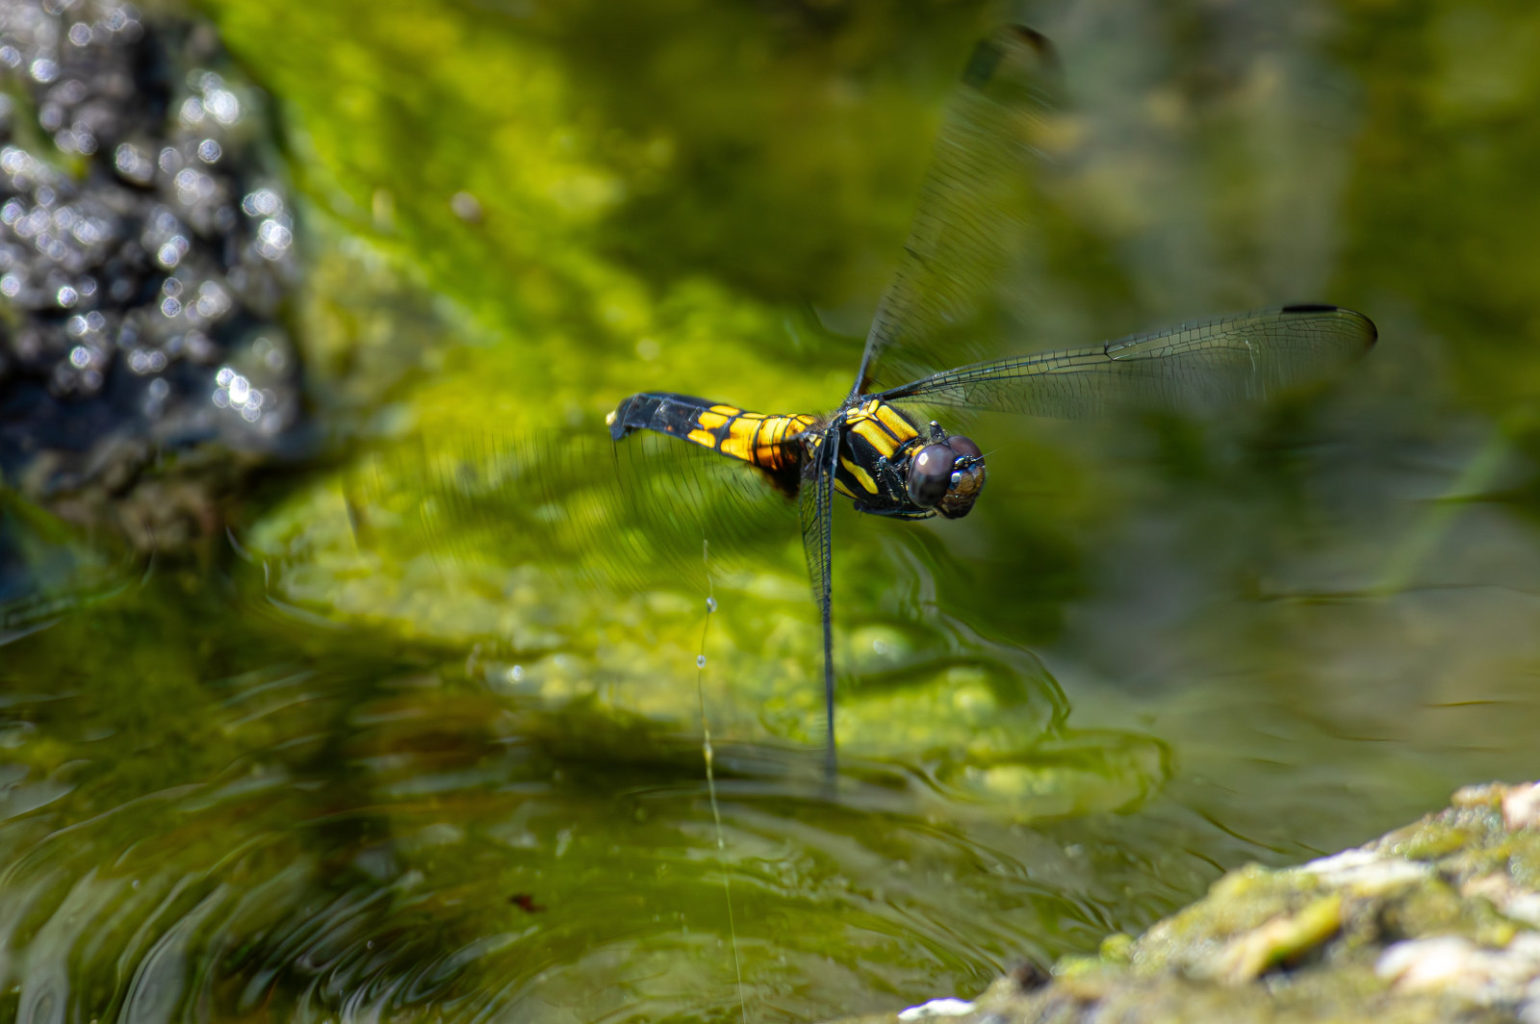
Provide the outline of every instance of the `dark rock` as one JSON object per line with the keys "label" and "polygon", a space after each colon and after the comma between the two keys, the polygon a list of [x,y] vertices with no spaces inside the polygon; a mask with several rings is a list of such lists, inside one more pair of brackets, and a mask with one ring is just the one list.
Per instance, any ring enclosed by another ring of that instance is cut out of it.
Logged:
{"label": "dark rock", "polygon": [[[251,466],[303,447],[300,357],[280,318],[297,277],[293,208],[277,176],[263,94],[233,71],[208,27],[171,19],[151,20],[120,0],[9,0],[0,11],[0,250],[0,479],[57,512],[90,522],[117,521],[141,547],[170,548],[218,522],[209,510],[216,494]],[[153,467],[154,487],[142,486]]]}

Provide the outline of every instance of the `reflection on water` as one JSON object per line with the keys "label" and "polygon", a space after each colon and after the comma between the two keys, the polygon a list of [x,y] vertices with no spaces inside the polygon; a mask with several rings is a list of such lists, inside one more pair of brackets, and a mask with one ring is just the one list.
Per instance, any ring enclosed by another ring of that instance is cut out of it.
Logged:
{"label": "reflection on water", "polygon": [[[7,772],[2,848],[9,851],[2,884],[14,895],[3,916],[7,969],[22,1014],[101,1012],[92,979],[123,976],[122,1010],[140,1020],[171,1010],[368,1012],[432,1004],[466,1014],[515,1009],[526,1018],[655,1019],[736,1004],[730,944],[736,942],[756,1012],[811,1013],[807,986],[865,994],[878,1003],[946,976],[973,987],[1013,959],[1087,941],[1106,921],[1091,895],[1092,859],[1034,833],[977,820],[975,829],[917,812],[900,767],[856,764],[838,803],[821,793],[816,751],[722,742],[716,760],[723,828],[718,856],[696,738],[597,708],[549,706],[368,652],[366,643],[340,638],[329,657],[277,627],[264,637],[198,636],[193,605],[209,593],[176,594],[180,580],[159,580],[151,597],[177,615],[161,620],[116,608],[76,618],[47,635],[80,652],[72,670],[41,693],[24,693],[16,680],[37,677],[53,652],[29,640],[8,648],[7,747],[20,754]],[[184,664],[144,655],[126,672],[146,632],[189,652]],[[730,871],[736,932],[728,932],[720,872]],[[1001,885],[1022,914],[1000,917]],[[1052,922],[1053,942],[1033,937],[1043,921]],[[196,675],[222,665],[230,675]]]}
{"label": "reflection on water", "polygon": [[[1374,313],[1381,347],[1328,394],[1211,423],[1131,418],[1081,426],[987,418],[968,429],[990,455],[990,491],[967,521],[936,526],[839,519],[835,583],[844,770],[834,795],[822,785],[816,633],[793,511],[691,462],[635,461],[602,441],[602,413],[636,389],[670,386],[766,408],[820,408],[847,387],[851,353],[784,312],[809,297],[829,325],[865,315],[903,230],[926,144],[913,142],[980,27],[953,15],[895,27],[855,9],[839,25],[788,13],[772,33],[741,11],[665,28],[628,6],[637,44],[609,62],[596,8],[502,15],[427,6],[413,39],[343,5],[253,6],[214,3],[231,43],[282,96],[312,141],[306,181],[338,194],[336,217],[405,261],[483,325],[389,399],[417,431],[289,486],[233,533],[241,553],[145,568],[8,508],[0,563],[0,1008],[19,1019],[271,1017],[582,1020],[737,1019],[764,1020],[806,1018],[974,992],[1005,966],[1091,948],[1110,930],[1139,928],[1244,860],[1292,861],[1381,832],[1475,778],[1532,776],[1540,561],[1532,397],[1539,366],[1534,305],[1533,77],[1524,45],[1536,16],[1301,6],[1287,14],[1085,7],[1049,23],[1082,110],[1034,270],[1029,344],[1059,348],[1216,310],[1320,296]],[[699,710],[712,727],[722,832],[707,800]],[[475,224],[457,218],[447,197],[465,189],[481,206]],[[677,485],[702,492],[685,517],[667,498]],[[359,314],[359,351],[390,333]],[[353,324],[342,296],[318,314]],[[473,180],[442,180],[457,155]],[[706,596],[718,603],[702,652]]]}

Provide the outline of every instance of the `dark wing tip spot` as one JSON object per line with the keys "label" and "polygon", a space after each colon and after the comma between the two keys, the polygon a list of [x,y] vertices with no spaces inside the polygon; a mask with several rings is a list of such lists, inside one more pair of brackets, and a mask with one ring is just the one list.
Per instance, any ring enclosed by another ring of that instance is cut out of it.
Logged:
{"label": "dark wing tip spot", "polygon": [[988,38],[980,42],[975,49],[963,74],[963,84],[981,90],[994,79],[1002,64],[1013,59],[1019,61],[1023,58],[1019,50],[1025,47],[1048,72],[1055,74],[1059,73],[1060,63],[1055,47],[1044,35],[1034,29],[1020,25],[1006,25],[997,30]]}
{"label": "dark wing tip spot", "polygon": [[1057,69],[1059,65],[1059,57],[1055,46],[1045,35],[1030,27],[1018,24],[1007,26],[1005,30],[1011,33],[1021,42],[1033,50],[1050,68]]}
{"label": "dark wing tip spot", "polygon": [[1338,313],[1347,318],[1361,322],[1364,334],[1364,349],[1371,347],[1378,341],[1378,328],[1370,318],[1356,311],[1331,304],[1313,304],[1308,303],[1285,306],[1280,309],[1281,314],[1307,314]]}

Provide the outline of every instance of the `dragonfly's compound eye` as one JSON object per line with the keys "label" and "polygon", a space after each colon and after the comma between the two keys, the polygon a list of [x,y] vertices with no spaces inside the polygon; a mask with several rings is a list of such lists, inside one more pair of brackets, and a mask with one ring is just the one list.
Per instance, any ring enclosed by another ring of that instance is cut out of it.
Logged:
{"label": "dragonfly's compound eye", "polygon": [[959,435],[948,438],[947,445],[954,458],[949,476],[947,490],[936,506],[938,511],[947,518],[960,518],[969,512],[982,490],[985,478],[985,468],[982,450],[969,438]]}
{"label": "dragonfly's compound eye", "polygon": [[946,495],[953,472],[955,453],[946,443],[926,445],[912,458],[908,474],[907,487],[910,500],[918,507],[929,508],[934,506]]}
{"label": "dragonfly's compound eye", "polygon": [[968,437],[960,435],[952,435],[947,443],[956,456],[982,460],[983,454],[979,446]]}

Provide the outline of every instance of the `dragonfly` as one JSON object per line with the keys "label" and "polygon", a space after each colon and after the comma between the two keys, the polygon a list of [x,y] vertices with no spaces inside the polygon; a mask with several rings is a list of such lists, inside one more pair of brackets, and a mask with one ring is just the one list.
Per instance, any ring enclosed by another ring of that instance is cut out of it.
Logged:
{"label": "dragonfly", "polygon": [[983,410],[1071,418],[1124,409],[1193,410],[1258,399],[1323,380],[1374,345],[1378,332],[1369,318],[1348,308],[1318,303],[1288,305],[1202,319],[1091,346],[980,361],[943,369],[974,346],[1001,281],[1018,262],[1026,242],[1034,165],[1044,162],[1043,140],[1052,123],[1059,74],[1057,56],[1047,38],[1027,27],[1005,26],[977,45],[943,122],[900,263],[875,312],[851,390],[828,414],[766,414],[718,401],[668,392],[643,392],[625,398],[606,419],[614,443],[640,430],[668,435],[750,465],[797,502],[808,571],[821,618],[827,769],[835,770],[835,677],[832,642],[832,511],[836,494],[864,513],[901,519],[962,518],[974,507],[986,483],[986,455],[976,442],[923,415],[926,410]]}

